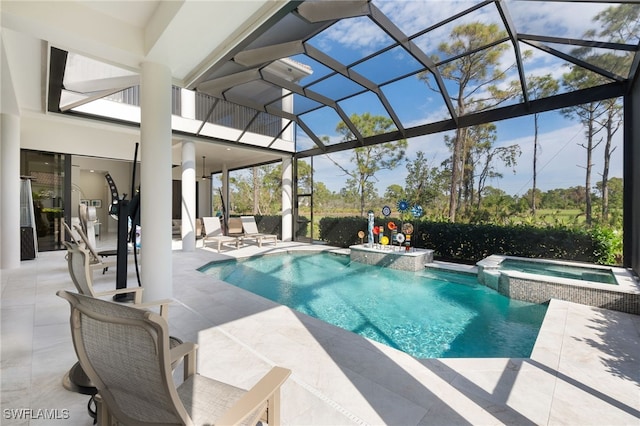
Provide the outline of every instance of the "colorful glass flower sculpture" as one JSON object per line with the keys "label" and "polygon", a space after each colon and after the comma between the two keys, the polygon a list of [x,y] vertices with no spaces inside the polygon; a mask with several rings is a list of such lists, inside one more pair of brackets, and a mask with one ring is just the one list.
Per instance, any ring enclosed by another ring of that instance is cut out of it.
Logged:
{"label": "colorful glass flower sculpture", "polygon": [[397,207],[400,212],[404,212],[408,210],[410,207],[410,206],[407,200],[402,199],[397,202]]}
{"label": "colorful glass flower sculpture", "polygon": [[413,225],[412,224],[407,222],[402,225],[402,232],[405,234],[410,235],[413,233],[414,229]]}
{"label": "colorful glass flower sculpture", "polygon": [[411,212],[414,217],[417,218],[421,217],[423,214],[423,210],[421,206],[420,205],[416,205],[411,208]]}

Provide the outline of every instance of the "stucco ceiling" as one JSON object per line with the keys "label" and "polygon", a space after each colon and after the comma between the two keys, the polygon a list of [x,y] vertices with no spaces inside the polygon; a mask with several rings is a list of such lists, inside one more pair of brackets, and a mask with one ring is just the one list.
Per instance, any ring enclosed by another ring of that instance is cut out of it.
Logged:
{"label": "stucco ceiling", "polygon": [[[151,0],[103,1],[88,0],[66,1],[3,1],[1,5],[2,27],[59,48],[137,73],[144,61],[165,63],[171,70],[175,86],[185,87],[241,43],[255,27],[267,21],[288,2],[262,0],[240,1],[226,0],[204,1],[155,1]],[[232,167],[277,160],[281,155],[242,148],[231,150],[214,143],[196,140],[196,155],[199,160],[206,155],[208,171],[221,170],[223,163]],[[25,83],[15,82],[30,75],[13,72],[12,77],[17,87],[24,87],[41,81]],[[33,101],[19,98],[27,95],[27,90],[17,91],[18,106],[34,105]],[[24,43],[14,49],[17,55],[25,55]],[[8,35],[3,45],[10,50],[9,39]],[[174,144],[178,145],[181,139],[175,137]]]}

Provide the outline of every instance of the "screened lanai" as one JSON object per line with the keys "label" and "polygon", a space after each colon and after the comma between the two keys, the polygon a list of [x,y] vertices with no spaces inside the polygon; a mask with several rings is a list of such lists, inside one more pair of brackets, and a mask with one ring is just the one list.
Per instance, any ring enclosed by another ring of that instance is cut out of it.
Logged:
{"label": "screened lanai", "polygon": [[[210,145],[247,149],[230,167],[237,168],[280,161],[283,156],[302,159],[366,146],[444,132],[618,97],[624,106],[624,191],[625,265],[639,267],[637,209],[637,179],[630,168],[637,156],[638,131],[631,126],[638,110],[637,77],[640,45],[637,19],[631,27],[620,26],[621,14],[638,16],[638,2],[500,1],[289,1],[216,62],[188,74],[173,87],[173,134],[198,137],[198,159]],[[109,96],[112,101],[135,106],[139,74],[113,65],[107,66],[55,46],[50,50],[49,111],[69,114],[100,116],[92,106]],[[367,113],[385,117],[392,125],[383,132],[365,136],[352,120],[352,116]],[[552,95],[539,91],[535,79],[547,75],[558,77],[571,71],[580,76],[580,85],[562,85]],[[109,119],[133,125],[140,123],[136,115],[116,112]],[[486,60],[484,72],[464,79],[460,71]],[[184,113],[185,94],[194,101],[194,112]],[[223,160],[226,152],[218,150],[206,157]],[[212,173],[222,170],[221,161],[208,164]],[[498,51],[502,55],[499,64],[487,60]],[[339,134],[335,123],[343,123],[347,131]],[[84,72],[74,74],[73,65],[80,65]],[[93,75],[82,74],[90,69]]]}

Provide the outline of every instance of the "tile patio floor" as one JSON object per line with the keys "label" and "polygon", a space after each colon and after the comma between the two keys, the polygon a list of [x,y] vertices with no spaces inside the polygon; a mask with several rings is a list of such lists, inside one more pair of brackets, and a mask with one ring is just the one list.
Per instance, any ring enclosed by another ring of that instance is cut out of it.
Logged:
{"label": "tile patio floor", "polygon": [[[172,335],[199,343],[198,372],[243,387],[249,387],[274,364],[290,368],[294,372],[283,388],[282,419],[286,425],[500,425],[640,425],[640,316],[552,300],[530,359],[439,359],[417,360],[403,353],[306,316],[198,272],[197,268],[215,259],[285,249],[316,249],[320,247],[280,242],[276,248],[267,243],[261,250],[254,245],[217,254],[214,250],[199,248],[190,253],[173,250],[174,303],[170,307],[169,318]],[[54,295],[58,289],[72,289],[63,252],[47,252],[13,270],[2,270],[1,341],[2,425],[92,425],[86,410],[87,396],[67,391],[61,385],[62,377],[76,361],[70,338],[67,303]],[[66,420],[15,419],[15,409],[58,410]],[[114,288],[115,272],[95,273],[96,287]],[[129,268],[130,285],[136,285],[134,268]]]}

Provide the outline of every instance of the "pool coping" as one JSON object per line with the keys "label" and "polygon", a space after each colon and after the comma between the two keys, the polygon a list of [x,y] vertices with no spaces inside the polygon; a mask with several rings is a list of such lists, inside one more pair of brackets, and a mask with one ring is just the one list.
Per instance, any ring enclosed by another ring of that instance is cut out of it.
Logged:
{"label": "pool coping", "polygon": [[[640,317],[559,300],[551,300],[530,358],[456,358],[420,359],[297,312],[256,295],[250,295],[225,282],[231,300],[245,299],[271,307],[260,313],[215,327],[260,354],[267,363],[291,368],[295,372],[284,390],[283,401],[296,401],[295,413],[286,411],[283,418],[289,424],[452,424],[597,424],[630,424],[640,412],[640,401],[635,398],[640,381],[634,361],[640,359]],[[272,329],[279,337],[252,332],[256,325],[275,326],[275,316],[282,327]],[[467,273],[474,268],[443,263],[442,268]]]}

